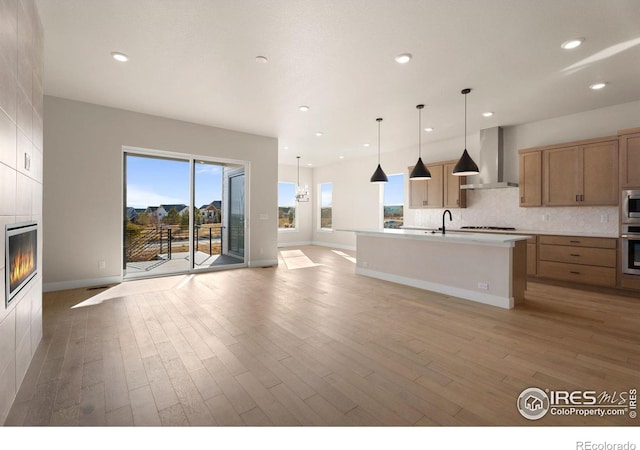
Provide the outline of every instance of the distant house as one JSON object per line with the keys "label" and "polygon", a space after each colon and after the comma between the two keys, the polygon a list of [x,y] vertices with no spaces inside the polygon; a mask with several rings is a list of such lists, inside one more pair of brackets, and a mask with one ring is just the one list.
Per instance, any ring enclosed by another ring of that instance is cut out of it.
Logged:
{"label": "distant house", "polygon": [[136,218],[141,214],[146,212],[146,208],[139,208],[127,207],[126,210],[126,216],[131,222],[135,222]]}
{"label": "distant house", "polygon": [[158,213],[159,207],[157,206],[150,206],[146,208],[145,212],[149,218],[151,224],[156,224],[160,223],[160,221],[158,217]]}
{"label": "distant house", "polygon": [[203,217],[204,223],[221,223],[221,200],[217,200],[213,201],[209,204],[201,206],[199,209]]}
{"label": "distant house", "polygon": [[161,213],[163,218],[164,217],[168,214],[171,209],[175,209],[178,213],[180,215],[181,215],[186,212],[188,213],[188,206],[183,204],[168,204],[164,205],[164,204],[159,206],[160,211],[159,216]]}

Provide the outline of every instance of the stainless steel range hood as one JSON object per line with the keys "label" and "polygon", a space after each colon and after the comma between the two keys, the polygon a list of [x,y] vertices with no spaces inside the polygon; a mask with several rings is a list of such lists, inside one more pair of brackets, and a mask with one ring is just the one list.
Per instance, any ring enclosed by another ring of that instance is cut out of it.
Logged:
{"label": "stainless steel range hood", "polygon": [[461,189],[491,189],[513,187],[518,187],[517,183],[506,181],[504,179],[504,169],[503,130],[500,126],[487,129],[480,130],[480,151],[478,164],[479,168],[479,175],[474,176],[478,181],[473,183],[462,185]]}

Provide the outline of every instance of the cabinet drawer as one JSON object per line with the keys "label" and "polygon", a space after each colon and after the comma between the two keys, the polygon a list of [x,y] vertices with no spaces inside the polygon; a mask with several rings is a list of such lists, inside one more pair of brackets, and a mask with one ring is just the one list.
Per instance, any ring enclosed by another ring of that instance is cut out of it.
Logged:
{"label": "cabinet drawer", "polygon": [[573,236],[554,236],[540,235],[539,238],[541,244],[556,245],[561,245],[577,247],[590,247],[615,249],[617,244],[617,239],[607,238],[581,237]]}
{"label": "cabinet drawer", "polygon": [[616,269],[614,268],[589,266],[547,261],[540,261],[538,267],[538,276],[543,277],[585,284],[611,287],[615,287],[616,283]]}
{"label": "cabinet drawer", "polygon": [[616,258],[617,254],[615,249],[604,248],[574,247],[559,245],[540,245],[540,259],[546,261],[551,261],[595,266],[610,267],[616,268]]}

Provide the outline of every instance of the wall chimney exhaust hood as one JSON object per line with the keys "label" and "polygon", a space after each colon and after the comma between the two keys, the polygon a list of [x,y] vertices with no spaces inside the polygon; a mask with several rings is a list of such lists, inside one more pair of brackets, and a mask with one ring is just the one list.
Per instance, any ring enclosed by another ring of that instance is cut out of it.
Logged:
{"label": "wall chimney exhaust hood", "polygon": [[479,175],[473,176],[478,182],[462,185],[460,189],[491,189],[513,187],[517,187],[518,183],[504,181],[504,169],[503,130],[500,126],[487,129],[480,130],[480,134]]}

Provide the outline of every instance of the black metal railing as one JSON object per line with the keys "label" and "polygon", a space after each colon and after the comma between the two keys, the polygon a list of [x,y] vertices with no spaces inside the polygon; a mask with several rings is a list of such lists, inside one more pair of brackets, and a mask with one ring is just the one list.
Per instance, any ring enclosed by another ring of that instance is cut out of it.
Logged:
{"label": "black metal railing", "polygon": [[[143,262],[159,260],[170,260],[175,252],[187,252],[189,248],[189,236],[188,229],[182,229],[177,226],[165,226],[167,227],[127,228],[125,234],[126,263]],[[196,251],[211,255],[220,253],[221,226],[203,227],[198,225],[194,229]]]}

